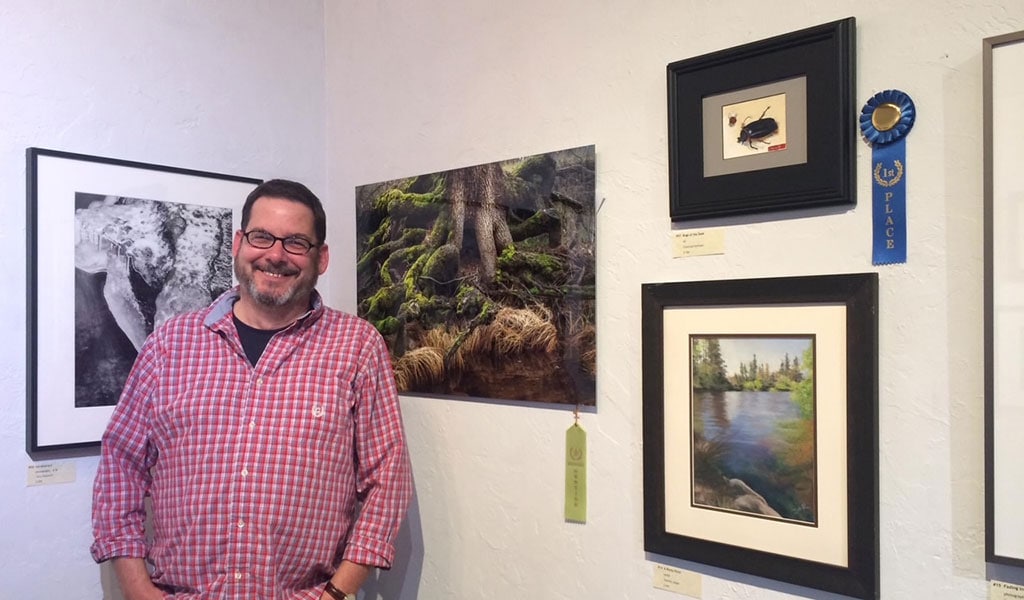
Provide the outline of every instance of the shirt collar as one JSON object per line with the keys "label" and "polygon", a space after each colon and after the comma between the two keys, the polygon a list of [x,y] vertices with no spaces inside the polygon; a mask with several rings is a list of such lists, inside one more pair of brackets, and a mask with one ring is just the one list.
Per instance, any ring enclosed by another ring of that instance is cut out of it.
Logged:
{"label": "shirt collar", "polygon": [[[203,321],[204,326],[216,331],[226,323],[230,322],[234,303],[240,298],[239,289],[237,285],[222,294],[208,307],[208,311]],[[315,289],[311,293],[311,309],[299,317],[293,325],[301,328],[308,327],[317,320],[324,313],[324,307],[321,295]]]}

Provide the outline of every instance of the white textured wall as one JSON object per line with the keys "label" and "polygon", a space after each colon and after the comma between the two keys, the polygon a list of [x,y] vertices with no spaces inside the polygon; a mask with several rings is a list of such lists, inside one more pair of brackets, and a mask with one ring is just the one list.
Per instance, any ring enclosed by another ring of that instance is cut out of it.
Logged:
{"label": "white textured wall", "polygon": [[4,223],[0,230],[0,270],[5,276],[0,299],[0,391],[0,576],[0,598],[27,599],[54,597],[94,600],[101,597],[100,570],[89,557],[91,484],[96,465],[96,456],[62,459],[77,467],[75,483],[26,488],[26,468],[30,463],[25,448],[25,147],[34,146],[262,178],[285,176],[300,179],[321,192],[326,187],[326,162],[323,9],[323,0],[280,1],[219,0],[215,2],[96,0],[72,2],[53,0],[4,0],[0,5],[0,208]]}
{"label": "white textured wall", "polygon": [[[582,420],[590,435],[590,513],[587,525],[566,525],[561,518],[563,431],[572,422],[567,411],[417,398],[403,400],[417,483],[417,504],[402,543],[414,552],[370,590],[388,598],[678,598],[650,587],[653,562],[642,552],[640,294],[641,282],[870,271],[868,148],[859,147],[861,205],[847,214],[738,222],[727,230],[727,255],[681,260],[669,257],[667,202],[665,63],[850,15],[858,17],[858,101],[894,86],[913,95],[921,115],[909,142],[910,263],[881,269],[881,546],[883,598],[984,599],[983,561],[980,54],[981,38],[1024,28],[1024,4],[1017,2],[795,2],[546,1],[425,3],[220,0],[213,2],[7,0],[0,5],[0,202],[7,225],[0,230],[8,294],[0,295],[0,319],[8,343],[0,352],[0,481],[0,570],[4,583],[0,597],[37,598],[56,588],[71,598],[100,598],[99,569],[88,559],[88,507],[95,457],[69,458],[79,473],[75,484],[24,488],[25,274],[24,147],[38,146],[259,177],[284,176],[305,180],[329,202],[334,260],[326,291],[342,306],[354,307],[351,189],[362,183],[590,143],[597,144],[599,213],[599,408]],[[705,599],[829,598],[808,590],[659,558],[704,573]],[[323,4],[326,8],[326,104],[324,74]],[[1018,570],[1001,569],[1002,578],[1021,579]]]}
{"label": "white textured wall", "polygon": [[[726,255],[674,261],[670,254],[667,177],[665,64],[691,56],[853,15],[857,20],[858,103],[883,89],[898,87],[913,96],[920,114],[909,140],[909,263],[881,268],[880,407],[881,578],[883,598],[985,599],[986,567],[983,556],[981,39],[1024,28],[1024,3],[981,1],[739,1],[523,0],[519,2],[377,2],[327,2],[328,167],[332,195],[346,202],[334,214],[351,214],[354,185],[586,144],[597,144],[598,196],[606,201],[598,216],[599,408],[582,419],[590,439],[589,520],[584,526],[562,522],[563,433],[572,416],[560,410],[419,398],[402,400],[417,482],[417,509],[406,541],[416,554],[382,589],[402,589],[401,598],[645,598],[669,600],[678,596],[651,588],[654,559],[703,572],[704,599],[830,598],[825,594],[670,559],[645,556],[642,539],[642,501],[640,287],[642,283],[870,271],[870,149],[858,146],[859,207],[846,213],[735,220],[726,232]],[[354,307],[353,246],[335,249],[337,296]],[[1019,570],[1002,569],[999,577],[1021,579]]]}

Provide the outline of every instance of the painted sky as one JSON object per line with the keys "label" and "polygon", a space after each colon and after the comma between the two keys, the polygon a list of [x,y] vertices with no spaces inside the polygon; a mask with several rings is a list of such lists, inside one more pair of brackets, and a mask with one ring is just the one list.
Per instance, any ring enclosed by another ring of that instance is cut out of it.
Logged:
{"label": "painted sky", "polygon": [[739,337],[724,337],[719,339],[722,356],[726,364],[726,372],[730,374],[737,373],[742,362],[749,362],[755,353],[759,363],[767,362],[771,369],[777,369],[787,353],[791,359],[795,357],[802,357],[802,353],[812,344],[812,338]]}

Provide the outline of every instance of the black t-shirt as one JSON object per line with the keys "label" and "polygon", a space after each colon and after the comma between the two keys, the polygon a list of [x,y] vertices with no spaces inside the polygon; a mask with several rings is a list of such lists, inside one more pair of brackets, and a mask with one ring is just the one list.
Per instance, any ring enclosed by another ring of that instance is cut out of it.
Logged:
{"label": "black t-shirt", "polygon": [[260,358],[271,338],[278,332],[283,330],[284,328],[270,330],[256,329],[244,323],[233,315],[233,320],[245,353],[251,364],[255,366]]}

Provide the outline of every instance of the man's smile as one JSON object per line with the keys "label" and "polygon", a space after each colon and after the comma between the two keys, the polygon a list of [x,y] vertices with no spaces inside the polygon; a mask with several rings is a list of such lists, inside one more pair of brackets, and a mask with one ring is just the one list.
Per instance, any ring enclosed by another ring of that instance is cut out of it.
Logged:
{"label": "man's smile", "polygon": [[293,267],[282,265],[279,266],[270,264],[254,264],[253,269],[269,277],[274,278],[292,277],[298,275],[301,271]]}

